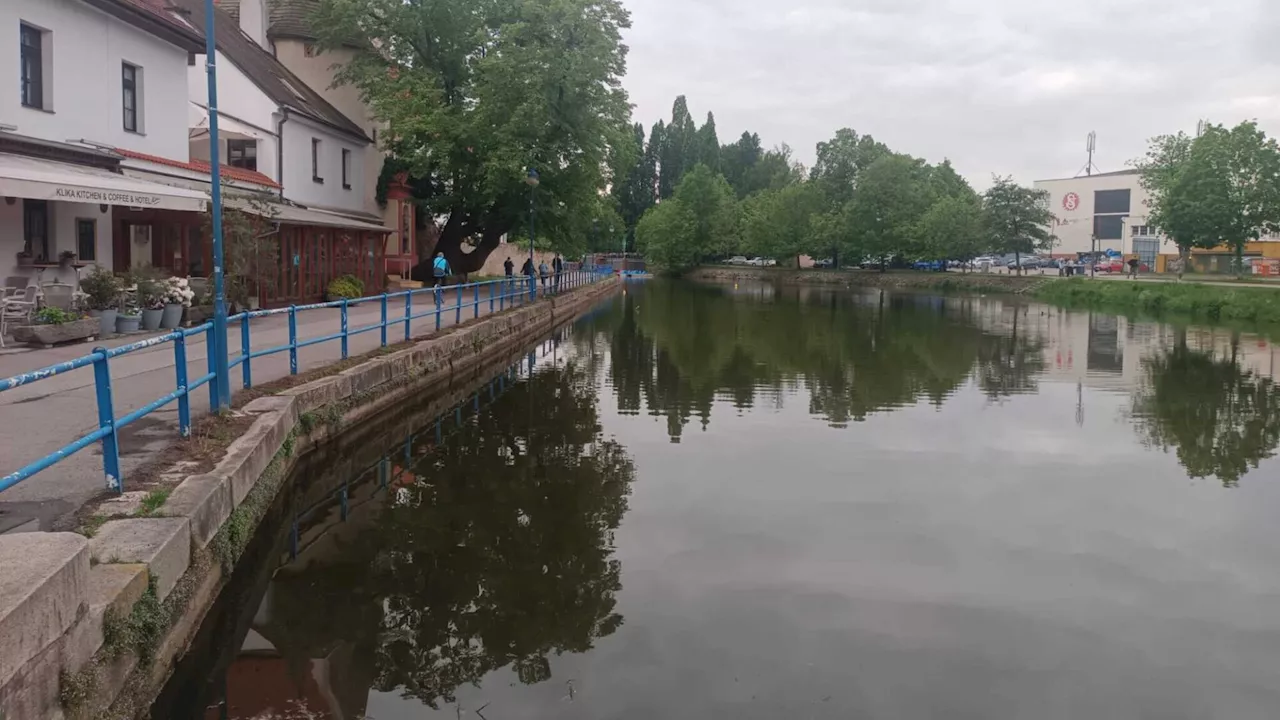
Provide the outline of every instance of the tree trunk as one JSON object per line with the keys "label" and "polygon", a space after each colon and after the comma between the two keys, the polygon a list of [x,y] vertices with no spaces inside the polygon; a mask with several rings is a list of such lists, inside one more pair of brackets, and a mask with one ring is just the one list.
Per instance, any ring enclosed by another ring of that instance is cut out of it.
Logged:
{"label": "tree trunk", "polygon": [[439,233],[439,237],[431,251],[420,256],[420,261],[411,274],[412,279],[425,282],[430,280],[432,273],[432,261],[437,253],[443,253],[454,274],[468,274],[476,272],[482,268],[488,256],[498,247],[501,237],[509,229],[502,225],[487,226],[480,231],[478,241],[472,251],[464,252],[461,246],[464,241],[477,238],[470,232],[471,226],[459,219],[459,214],[453,214]]}
{"label": "tree trunk", "polygon": [[1018,276],[1022,276],[1022,267],[1020,261],[1020,252],[1015,250],[1015,269]]}
{"label": "tree trunk", "polygon": [[1189,264],[1191,249],[1189,245],[1183,246],[1179,244],[1179,265],[1177,273],[1178,280],[1181,280]]}

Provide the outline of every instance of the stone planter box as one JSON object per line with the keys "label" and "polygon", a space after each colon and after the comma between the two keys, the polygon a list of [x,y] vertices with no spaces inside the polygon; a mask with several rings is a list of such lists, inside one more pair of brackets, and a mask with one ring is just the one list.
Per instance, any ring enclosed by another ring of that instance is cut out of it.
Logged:
{"label": "stone planter box", "polygon": [[15,341],[25,343],[50,347],[56,344],[89,340],[95,339],[101,333],[101,321],[95,317],[59,324],[35,325],[20,326],[13,328],[12,333]]}

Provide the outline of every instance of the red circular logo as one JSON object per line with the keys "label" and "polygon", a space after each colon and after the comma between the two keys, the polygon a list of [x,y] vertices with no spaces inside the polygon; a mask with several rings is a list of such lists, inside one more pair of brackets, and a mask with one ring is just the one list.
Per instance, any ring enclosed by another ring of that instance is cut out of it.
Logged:
{"label": "red circular logo", "polygon": [[1065,210],[1070,211],[1074,211],[1079,207],[1080,201],[1080,197],[1075,192],[1070,192],[1064,196],[1062,205]]}

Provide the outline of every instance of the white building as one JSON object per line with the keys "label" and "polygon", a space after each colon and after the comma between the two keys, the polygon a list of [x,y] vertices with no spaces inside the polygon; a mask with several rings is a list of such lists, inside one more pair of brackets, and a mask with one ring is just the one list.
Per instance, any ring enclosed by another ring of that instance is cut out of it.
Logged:
{"label": "white building", "polygon": [[[377,152],[367,132],[286,67],[267,49],[265,15],[259,0],[254,0],[254,8],[235,17],[219,9],[216,14],[219,122],[224,163],[262,173],[283,187],[282,198],[306,208],[341,213],[366,222],[381,222],[380,214],[371,212],[365,200],[371,194],[368,156]],[[208,103],[204,56],[199,53],[189,68],[188,85],[193,112],[190,158],[208,160]],[[173,0],[186,14],[198,31],[204,32],[203,0]]]}
{"label": "white building", "polygon": [[31,278],[56,269],[61,254],[76,253],[81,262],[113,265],[112,208],[147,208],[197,212],[204,209],[206,194],[123,176],[114,147],[163,156],[185,155],[187,146],[186,59],[203,44],[199,35],[164,9],[162,0],[3,0],[0,4],[0,32],[13,40],[0,55],[0,240],[0,272],[6,277]]}
{"label": "white building", "polygon": [[1147,196],[1139,181],[1138,170],[1123,170],[1078,177],[1035,181],[1034,187],[1049,192],[1049,206],[1056,219],[1053,231],[1057,238],[1051,254],[1060,257],[1075,257],[1077,253],[1112,250],[1128,255],[1135,254],[1150,267],[1156,267],[1156,256],[1162,253],[1177,254],[1173,243],[1162,237],[1148,221]]}

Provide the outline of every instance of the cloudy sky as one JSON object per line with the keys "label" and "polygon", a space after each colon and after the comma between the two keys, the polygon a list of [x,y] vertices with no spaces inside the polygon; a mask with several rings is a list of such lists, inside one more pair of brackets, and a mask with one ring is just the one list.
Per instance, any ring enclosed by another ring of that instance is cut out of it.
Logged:
{"label": "cloudy sky", "polygon": [[805,165],[813,162],[814,144],[846,126],[871,134],[894,149],[936,162],[948,157],[975,185],[986,186],[992,173],[1011,174],[1021,181],[1074,175],[1085,166],[1085,138],[1090,129],[1099,133],[1095,162],[1103,171],[1119,169],[1143,151],[1150,136],[1182,129],[1192,133],[1199,118],[1229,124],[1256,118],[1269,133],[1280,134],[1280,3],[1275,0],[712,0],[625,0],[634,24],[625,39],[631,49],[625,83],[635,107],[634,117],[647,125],[668,116],[675,95],[685,94],[697,122],[714,111],[721,142],[732,140],[744,130],[758,131],[766,147],[786,141]]}

